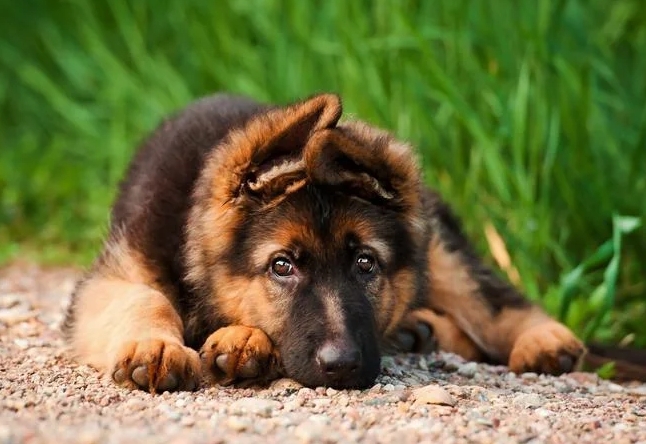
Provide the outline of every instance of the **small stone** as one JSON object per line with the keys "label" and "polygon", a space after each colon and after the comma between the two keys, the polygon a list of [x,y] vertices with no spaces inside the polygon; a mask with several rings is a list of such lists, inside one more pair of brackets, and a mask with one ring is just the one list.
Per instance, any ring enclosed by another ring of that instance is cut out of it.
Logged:
{"label": "small stone", "polygon": [[399,402],[397,405],[397,411],[402,414],[406,414],[409,411],[410,407],[406,402]]}
{"label": "small stone", "polygon": [[379,406],[384,405],[390,403],[390,400],[386,398],[373,398],[362,401],[364,402],[362,403],[367,406]]}
{"label": "small stone", "polygon": [[332,400],[329,398],[319,398],[312,400],[312,402],[316,408],[324,408],[329,406],[332,404]]}
{"label": "small stone", "polygon": [[474,377],[478,369],[478,364],[474,362],[469,362],[467,363],[459,366],[457,372],[459,375],[470,378]]}
{"label": "small stone", "polygon": [[579,372],[574,372],[567,374],[567,378],[572,380],[579,384],[591,383],[595,384],[599,382],[599,378],[597,374],[593,373]]}
{"label": "small stone", "polygon": [[538,378],[538,374],[534,372],[526,372],[521,374],[521,378],[524,380],[529,381],[536,381]]}
{"label": "small stone", "polygon": [[239,414],[251,413],[263,417],[267,417],[271,416],[272,412],[282,407],[281,403],[277,401],[259,398],[243,398],[235,401],[230,405],[230,409],[233,414]]}
{"label": "small stone", "polygon": [[283,410],[289,412],[294,411],[298,409],[303,406],[303,400],[301,399],[296,398],[286,402],[283,405]]}
{"label": "small stone", "polygon": [[627,393],[634,395],[646,397],[646,385],[641,385],[639,386],[627,388]]}
{"label": "small stone", "polygon": [[195,423],[195,419],[189,416],[184,416],[180,421],[180,423],[182,426],[189,427],[193,426]]}
{"label": "small stone", "polygon": [[324,423],[319,422],[310,420],[302,423],[298,426],[296,428],[294,432],[295,436],[303,443],[317,442],[327,435],[326,431],[326,427]]}
{"label": "small stone", "polygon": [[316,393],[313,389],[305,387],[300,389],[299,388],[298,395],[299,397],[306,398],[304,399],[310,398],[316,395]]}
{"label": "small stone", "polygon": [[608,391],[612,392],[613,393],[622,393],[625,391],[624,387],[618,384],[614,383],[608,383],[607,387]]}
{"label": "small stone", "polygon": [[30,343],[29,340],[25,339],[17,338],[13,341],[16,346],[21,349],[24,350],[28,349],[30,347]]}
{"label": "small stone", "polygon": [[11,293],[0,296],[0,309],[4,310],[13,308],[19,305],[24,301],[24,297],[19,294],[14,293]]}
{"label": "small stone", "polygon": [[556,381],[553,383],[553,387],[560,393],[566,394],[574,391],[574,388],[570,385],[566,383],[560,381]]}
{"label": "small stone", "polygon": [[182,416],[180,413],[167,407],[164,410],[168,418],[169,419],[173,421],[177,421],[181,420]]}
{"label": "small stone", "polygon": [[474,422],[479,425],[480,425],[488,427],[493,427],[493,423],[492,420],[489,419],[484,417],[477,417],[479,418],[475,418]]}
{"label": "small stone", "polygon": [[543,399],[539,395],[535,394],[521,394],[516,396],[513,400],[514,404],[521,406],[525,408],[535,408],[540,407],[543,403]]}
{"label": "small stone", "polygon": [[296,391],[302,389],[303,385],[292,379],[288,378],[282,378],[274,381],[269,387],[274,390],[285,391]]}
{"label": "small stone", "polygon": [[75,436],[75,441],[81,444],[95,444],[101,442],[101,431],[98,429],[93,429],[89,430],[82,430],[79,435]]}
{"label": "small stone", "polygon": [[141,399],[137,398],[129,398],[124,404],[124,405],[128,410],[133,411],[139,411],[144,410],[148,407],[149,403]]}
{"label": "small stone", "polygon": [[11,326],[34,318],[37,316],[37,312],[28,310],[24,307],[19,306],[13,308],[0,310],[0,322],[6,325]]}
{"label": "small stone", "polygon": [[434,385],[430,385],[413,390],[412,394],[415,400],[413,406],[419,406],[427,404],[454,406],[456,403],[455,399],[445,390],[438,386]]}
{"label": "small stone", "polygon": [[535,411],[536,414],[544,418],[554,415],[555,412],[554,412],[551,410],[543,408],[537,408]]}
{"label": "small stone", "polygon": [[241,432],[246,430],[251,426],[251,422],[248,418],[236,416],[229,416],[226,422],[227,427],[232,430],[237,432]]}
{"label": "small stone", "polygon": [[335,389],[330,387],[331,388],[327,388],[325,393],[326,393],[327,396],[333,396],[337,394],[338,392],[339,391]]}
{"label": "small stone", "polygon": [[383,386],[383,390],[386,391],[393,391],[395,390],[395,386],[392,384],[387,384]]}
{"label": "small stone", "polygon": [[370,388],[370,391],[373,392],[379,392],[382,388],[382,384],[378,383],[376,384]]}

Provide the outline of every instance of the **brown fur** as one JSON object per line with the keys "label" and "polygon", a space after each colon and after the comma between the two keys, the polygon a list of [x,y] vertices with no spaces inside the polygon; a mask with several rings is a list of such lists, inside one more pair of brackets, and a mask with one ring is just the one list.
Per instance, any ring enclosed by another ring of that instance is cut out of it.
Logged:
{"label": "brown fur", "polygon": [[[136,154],[113,209],[110,234],[102,254],[77,289],[66,322],[66,333],[78,358],[111,376],[119,384],[151,391],[194,389],[202,371],[211,381],[223,383],[266,381],[282,373],[310,386],[363,387],[370,385],[379,371],[379,352],[394,345],[400,349],[428,350],[429,335],[419,335],[421,325],[429,326],[439,347],[469,358],[509,364],[512,370],[557,373],[572,369],[584,348],[571,332],[534,306],[481,262],[462,232],[458,220],[438,195],[425,188],[413,148],[362,122],[339,122],[342,104],[336,95],[324,94],[284,107],[262,105],[244,98],[224,96],[203,99],[162,124]],[[411,331],[417,339],[405,347],[396,340]]]}

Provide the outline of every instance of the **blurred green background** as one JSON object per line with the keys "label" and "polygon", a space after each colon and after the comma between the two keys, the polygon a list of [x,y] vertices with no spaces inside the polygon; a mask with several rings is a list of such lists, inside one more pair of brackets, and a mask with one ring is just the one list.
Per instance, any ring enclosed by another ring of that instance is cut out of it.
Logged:
{"label": "blurred green background", "polygon": [[347,112],[386,128],[419,147],[423,155],[427,181],[452,201],[481,253],[490,253],[484,226],[491,225],[501,236],[520,277],[520,288],[588,339],[646,345],[646,231],[639,223],[646,220],[646,6],[642,0],[565,0],[303,1],[299,0],[199,1],[50,1],[4,2],[0,16],[0,262],[26,258],[47,263],[88,264],[101,245],[115,188],[136,146],[167,112],[177,109],[198,96],[221,90],[243,93],[261,100],[286,102],[324,90],[341,93]]}

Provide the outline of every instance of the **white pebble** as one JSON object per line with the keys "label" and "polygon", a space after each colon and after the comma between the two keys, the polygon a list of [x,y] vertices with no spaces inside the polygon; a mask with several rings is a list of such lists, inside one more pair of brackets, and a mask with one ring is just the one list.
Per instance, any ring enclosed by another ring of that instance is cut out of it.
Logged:
{"label": "white pebble", "polygon": [[272,411],[279,409],[283,405],[277,401],[259,398],[243,398],[235,401],[230,405],[230,409],[233,414],[240,414],[251,413],[259,416],[266,417],[271,416]]}
{"label": "white pebble", "polygon": [[413,391],[413,396],[415,400],[413,406],[419,406],[427,404],[454,406],[456,403],[455,399],[445,390],[438,386],[434,385],[429,385],[417,389]]}
{"label": "white pebble", "polygon": [[457,372],[460,375],[465,377],[472,378],[476,373],[478,369],[478,364],[474,362],[469,362],[467,363],[459,366]]}

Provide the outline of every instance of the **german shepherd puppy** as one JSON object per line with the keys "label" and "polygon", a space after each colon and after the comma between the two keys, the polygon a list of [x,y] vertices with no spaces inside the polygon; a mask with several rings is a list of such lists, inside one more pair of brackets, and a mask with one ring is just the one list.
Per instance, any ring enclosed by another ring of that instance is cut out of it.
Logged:
{"label": "german shepherd puppy", "polygon": [[358,121],[339,122],[342,110],[338,96],[324,93],[285,107],[262,104],[241,97],[218,95],[202,99],[160,125],[135,156],[112,211],[110,233],[94,266],[76,288],[65,322],[65,333],[77,358],[110,376],[117,384],[152,391],[196,389],[203,374],[218,383],[265,382],[282,375],[308,386],[361,388],[372,385],[380,370],[380,354],[386,350],[420,351],[432,344],[470,359],[508,364],[513,371],[560,373],[572,370],[585,349],[580,341],[564,326],[552,319],[484,265],[475,254],[449,207],[423,184],[417,160],[411,148],[385,132]]}

